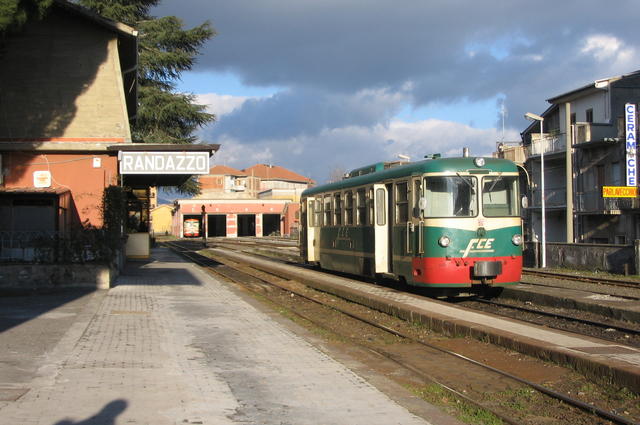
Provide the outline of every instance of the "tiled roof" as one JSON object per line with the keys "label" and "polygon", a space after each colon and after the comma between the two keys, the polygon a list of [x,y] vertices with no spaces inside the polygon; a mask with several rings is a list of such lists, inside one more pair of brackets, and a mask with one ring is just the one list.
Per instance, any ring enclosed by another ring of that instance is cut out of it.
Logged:
{"label": "tiled roof", "polygon": [[242,170],[248,175],[252,175],[260,178],[264,180],[283,180],[292,182],[315,183],[312,179],[301,175],[280,166],[275,165],[257,164],[253,166]]}
{"label": "tiled roof", "polygon": [[209,170],[209,174],[212,175],[225,175],[240,176],[244,176],[248,175],[244,172],[224,165],[218,165],[213,167]]}

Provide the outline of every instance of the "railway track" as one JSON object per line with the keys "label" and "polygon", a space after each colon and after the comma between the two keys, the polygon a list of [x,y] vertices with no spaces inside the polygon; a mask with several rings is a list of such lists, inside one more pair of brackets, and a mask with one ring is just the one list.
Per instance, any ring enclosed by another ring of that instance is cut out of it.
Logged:
{"label": "railway track", "polygon": [[[465,307],[474,308],[474,302],[493,307],[489,310],[492,314],[496,314],[506,317],[510,317],[556,329],[569,331],[587,336],[592,336],[640,348],[640,327],[632,324],[618,324],[604,318],[600,320],[578,317],[583,312],[575,311],[571,315],[566,312],[552,311],[542,306],[531,307],[492,300],[475,298],[471,301],[464,303]],[[521,315],[522,311],[528,315]]]}
{"label": "railway track", "polygon": [[524,269],[522,273],[524,275],[568,280],[606,285],[623,288],[637,289],[640,290],[640,281],[607,278],[603,277],[594,277],[547,271],[528,269]]}
{"label": "railway track", "polygon": [[[615,322],[611,319],[594,314],[590,314],[574,309],[564,309],[560,313],[557,308],[539,305],[531,306],[518,305],[479,298],[474,298],[467,302],[463,302],[467,307],[537,324],[556,329],[565,330],[587,336],[592,336],[637,347],[640,347],[640,328],[619,321]],[[232,250],[246,252],[267,257],[274,257],[274,248],[266,247],[258,241],[243,242],[239,244],[234,241],[224,241],[212,242],[211,246],[217,246]],[[278,249],[275,257],[279,260],[283,260],[294,263],[299,262],[299,257],[287,250],[283,251]],[[484,309],[474,306],[474,302],[508,310],[528,313],[528,315],[511,314],[499,309]],[[550,272],[541,272],[541,276],[558,278],[566,275]],[[615,297],[635,301],[639,301],[640,297],[617,295]],[[587,288],[580,289],[596,294],[611,296],[609,292],[591,291]],[[541,286],[555,286],[547,284],[529,282],[528,285]],[[588,283],[594,283],[595,279],[589,279]],[[590,318],[581,317],[586,315]]]}
{"label": "railway track", "polygon": [[[218,255],[205,257],[195,253],[191,249],[173,244],[166,244],[213,273],[223,276],[254,291],[264,295],[266,287],[285,292],[301,299],[308,303],[313,303],[368,326],[412,344],[420,346],[432,355],[436,353],[470,364],[475,368],[481,368],[485,373],[498,375],[503,379],[513,381],[518,386],[524,386],[560,403],[558,408],[566,409],[564,403],[581,410],[586,415],[594,415],[606,421],[600,423],[634,424],[634,422],[624,417],[541,385],[434,344],[403,330],[399,330],[382,323],[375,315],[368,312],[354,312],[353,307],[342,301],[338,303],[332,296],[328,301],[325,296],[321,296],[298,282],[290,281],[281,277]],[[374,346],[350,335],[341,335],[352,343],[359,345],[394,363],[398,366],[428,382],[433,382],[445,389],[453,396],[475,406],[491,412],[505,423],[516,424],[527,423],[521,418],[514,417],[514,412],[508,409],[503,409],[482,399],[482,395],[469,390],[458,382],[447,382],[434,375],[433,369],[424,370],[418,363],[414,363],[384,347]],[[316,316],[307,313],[308,307],[295,308],[294,314],[318,327],[324,328],[326,324],[325,315]],[[282,304],[282,307],[291,309],[291,304]],[[269,297],[273,302],[278,297]],[[328,329],[334,333],[337,329]]]}

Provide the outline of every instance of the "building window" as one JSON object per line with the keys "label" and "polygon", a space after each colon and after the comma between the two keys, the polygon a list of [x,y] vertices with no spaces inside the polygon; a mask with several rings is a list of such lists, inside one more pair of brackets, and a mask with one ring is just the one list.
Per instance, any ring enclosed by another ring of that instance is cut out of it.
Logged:
{"label": "building window", "polygon": [[603,188],[601,187],[605,185],[605,168],[603,164],[597,164],[596,167],[597,189]]}
{"label": "building window", "polygon": [[593,123],[593,109],[591,108],[586,110],[586,122],[591,123]]}
{"label": "building window", "polygon": [[571,124],[575,124],[576,122],[576,113],[572,113],[571,112],[570,117]]}
{"label": "building window", "polygon": [[615,235],[615,244],[624,245],[626,245],[627,244],[625,235]]}
{"label": "building window", "polygon": [[618,186],[622,185],[622,174],[620,164],[620,162],[613,162],[611,165],[611,182],[613,186]]}

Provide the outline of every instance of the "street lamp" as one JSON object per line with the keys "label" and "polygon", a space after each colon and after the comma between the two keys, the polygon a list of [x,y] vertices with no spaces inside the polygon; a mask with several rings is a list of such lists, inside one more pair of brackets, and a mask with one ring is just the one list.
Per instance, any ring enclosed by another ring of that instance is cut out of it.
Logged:
{"label": "street lamp", "polygon": [[542,232],[541,251],[541,267],[546,268],[546,231],[545,208],[545,187],[544,164],[544,152],[545,148],[542,143],[543,137],[543,125],[544,117],[528,112],[523,116],[530,121],[540,121],[540,137],[541,151],[540,155],[541,163],[541,213],[542,227],[541,234]]}

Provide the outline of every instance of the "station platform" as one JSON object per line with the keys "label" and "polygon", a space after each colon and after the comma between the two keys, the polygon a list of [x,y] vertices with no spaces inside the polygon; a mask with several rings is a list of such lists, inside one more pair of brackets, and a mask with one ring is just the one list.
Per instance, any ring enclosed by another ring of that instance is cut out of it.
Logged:
{"label": "station platform", "polygon": [[[405,319],[412,322],[420,322],[435,330],[454,335],[468,335],[527,354],[563,365],[567,364],[596,380],[611,382],[640,393],[640,349],[590,337],[578,335],[485,313],[481,313],[436,300],[372,284],[273,262],[228,251],[213,249],[214,252],[257,264],[266,269],[291,279],[301,279],[317,288]],[[631,312],[637,308],[637,302],[627,304]],[[580,298],[584,294],[573,294]]]}
{"label": "station platform", "polygon": [[527,277],[521,284],[504,288],[501,296],[524,302],[529,301],[543,305],[558,307],[575,308],[615,319],[631,322],[640,323],[640,302],[634,299],[625,298],[625,293],[630,291],[623,289],[605,288],[611,292],[615,295],[608,295],[595,293],[589,290],[584,290],[579,287],[582,286],[586,289],[591,288],[597,292],[606,290],[597,287],[597,284],[584,284],[561,288],[553,286],[531,285],[526,283],[532,279]]}
{"label": "station platform", "polygon": [[266,310],[256,301],[164,248],[152,249],[151,260],[130,263],[110,290],[0,298],[0,425],[181,424],[410,424],[461,425],[457,421],[392,383],[378,385],[387,378],[369,376],[343,359],[336,359],[309,342],[290,321]]}

